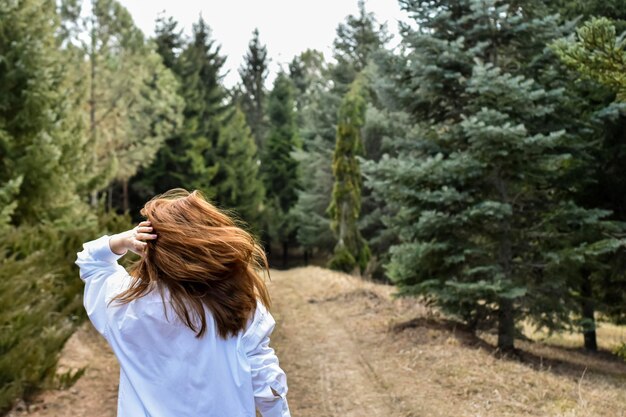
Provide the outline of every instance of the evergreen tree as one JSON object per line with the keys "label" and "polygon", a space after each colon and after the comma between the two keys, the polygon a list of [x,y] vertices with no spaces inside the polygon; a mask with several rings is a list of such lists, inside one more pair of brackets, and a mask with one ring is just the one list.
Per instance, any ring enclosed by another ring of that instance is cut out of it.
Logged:
{"label": "evergreen tree", "polygon": [[[588,207],[599,207],[612,211],[612,219],[623,222],[626,218],[626,184],[623,180],[623,168],[625,164],[622,140],[625,131],[624,120],[626,113],[624,103],[616,102],[616,93],[622,89],[619,71],[615,71],[623,57],[616,44],[614,24],[621,32],[626,26],[626,10],[617,2],[592,1],[563,3],[557,1],[565,18],[572,19],[590,19],[577,30],[578,41],[573,33],[569,38],[556,41],[553,46],[560,58],[575,71],[561,71],[569,74],[573,81],[569,89],[578,99],[572,110],[578,119],[588,119],[588,126],[585,130],[590,131],[587,141],[591,144],[587,171],[579,175],[587,180],[586,186],[576,189],[576,200]],[[595,317],[596,311],[618,323],[623,322],[626,315],[626,282],[624,278],[622,261],[623,248],[617,255],[611,251],[593,256],[574,256],[569,264],[571,268],[578,269],[578,274],[572,274],[572,290],[578,297],[581,308],[581,327],[584,334],[585,349],[596,350]],[[605,19],[594,19],[590,16],[607,16],[614,20],[610,23]],[[616,77],[605,77],[612,72]],[[594,80],[608,84],[603,86]]]}
{"label": "evergreen tree", "polygon": [[121,209],[128,210],[128,181],[139,168],[147,166],[152,160],[165,138],[177,124],[181,103],[176,93],[176,85],[169,71],[165,69],[158,55],[145,40],[141,32],[135,25],[128,11],[115,0],[92,0],[89,17],[81,17],[80,8],[77,4],[76,11],[65,16],[71,20],[65,22],[66,33],[73,35],[67,40],[81,49],[87,62],[86,75],[89,81],[87,95],[84,99],[89,123],[89,136],[91,179],[92,206],[96,204],[97,193],[108,187],[109,207],[112,206],[113,181],[121,182],[123,191]]}
{"label": "evergreen tree", "polygon": [[350,85],[360,71],[364,70],[372,54],[382,48],[390,39],[385,25],[377,22],[374,14],[366,10],[364,0],[358,0],[358,6],[359,12],[358,16],[352,15],[347,16],[344,22],[338,25],[334,42],[334,57],[337,62],[332,71],[334,81],[339,92],[342,96],[348,90]]}
{"label": "evergreen tree", "polygon": [[0,210],[5,221],[11,216],[13,224],[34,223],[56,220],[62,217],[79,215],[82,206],[77,199],[76,192],[80,177],[80,169],[86,165],[85,158],[80,151],[85,139],[80,129],[80,120],[64,90],[69,81],[66,77],[66,66],[55,35],[59,27],[54,1],[36,0],[26,0],[21,2],[5,2],[0,5],[0,190],[11,195],[14,201]]}
{"label": "evergreen tree", "polygon": [[185,100],[184,121],[181,141],[185,150],[185,165],[189,168],[177,173],[181,185],[187,188],[201,190],[209,197],[219,200],[216,187],[216,176],[218,172],[221,155],[214,151],[218,148],[220,129],[228,105],[225,100],[226,94],[221,82],[223,77],[221,71],[226,59],[220,55],[220,48],[211,37],[211,30],[201,17],[193,27],[192,39],[181,54],[180,71],[180,78],[182,82],[182,95]]}
{"label": "evergreen tree", "polygon": [[[577,147],[583,146],[578,137],[567,133],[553,119],[556,109],[562,106],[562,89],[543,87],[531,78],[546,43],[559,35],[555,16],[545,15],[545,9],[534,2],[516,2],[469,0],[450,2],[408,0],[401,3],[416,19],[418,30],[405,29],[403,44],[407,54],[400,59],[392,60],[386,70],[399,89],[396,100],[418,123],[420,140],[412,144],[400,142],[396,158],[386,157],[367,171],[374,176],[370,183],[381,196],[397,205],[398,213],[388,224],[399,233],[401,243],[393,247],[388,272],[404,294],[422,293],[475,327],[493,323],[497,325],[499,348],[503,351],[513,350],[517,321],[528,317],[556,328],[573,311],[566,278],[557,274],[546,276],[554,265],[565,259],[562,242],[575,240],[575,229],[582,224],[601,226],[607,211],[581,208],[562,189],[577,162],[572,157]],[[579,244],[578,250],[584,250],[591,242]],[[600,246],[610,246],[612,242],[596,242]]]}
{"label": "evergreen tree", "polygon": [[166,18],[162,15],[157,18],[156,24],[154,41],[156,45],[156,52],[161,56],[164,66],[176,73],[178,58],[184,45],[182,34],[182,29],[178,29],[178,22],[171,17]]}
{"label": "evergreen tree", "polygon": [[236,105],[221,129],[217,151],[222,157],[220,164],[220,171],[216,177],[216,194],[221,205],[233,210],[257,232],[260,232],[260,219],[264,196],[264,186],[259,174],[259,170],[257,150],[255,143],[242,111]]}
{"label": "evergreen tree", "polygon": [[283,262],[286,263],[288,248],[293,239],[296,232],[296,225],[293,218],[289,214],[297,199],[298,179],[298,164],[291,152],[300,147],[297,132],[293,86],[288,76],[281,71],[276,78],[268,101],[269,131],[265,148],[262,154],[261,171],[266,190],[267,212],[267,231],[271,240],[281,242],[283,249]]}
{"label": "evergreen tree", "polygon": [[298,199],[292,211],[298,225],[297,237],[299,244],[303,246],[307,254],[317,249],[327,252],[331,251],[337,242],[330,227],[330,219],[327,212],[330,202],[333,187],[332,158],[336,134],[336,110],[339,105],[340,97],[333,93],[327,65],[320,51],[308,50],[295,58],[290,65],[290,76],[298,92],[297,100],[298,116],[298,131],[303,143],[302,149],[296,150],[293,155],[299,164],[299,176],[301,180],[301,188],[298,192]]}
{"label": "evergreen tree", "polygon": [[321,53],[314,51],[306,51],[290,63],[290,75],[300,93],[297,98],[298,122],[303,143],[303,150],[295,154],[301,165],[302,186],[294,212],[299,221],[298,241],[310,251],[316,248],[328,251],[336,245],[335,238],[329,229],[330,219],[327,210],[331,199],[333,184],[332,168],[329,157],[334,152],[340,102],[359,72],[364,69],[373,53],[383,47],[389,39],[385,26],[377,23],[373,14],[366,11],[364,1],[359,1],[359,16],[350,15],[337,27],[337,34],[334,44],[334,56],[336,63],[332,65],[326,63]]}
{"label": "evergreen tree", "polygon": [[253,31],[253,37],[249,44],[248,50],[244,59],[244,63],[239,71],[241,78],[243,87],[241,99],[241,106],[246,116],[246,120],[253,134],[257,148],[262,149],[263,145],[264,137],[267,127],[265,112],[266,93],[264,84],[268,74],[268,66],[269,60],[267,56],[267,48],[260,42],[258,28]]}
{"label": "evergreen tree", "polygon": [[[185,175],[190,172],[190,165],[186,153],[187,152],[182,139],[182,126],[180,126],[164,139],[164,143],[159,149],[152,163],[140,169],[136,176],[130,181],[133,212],[137,212],[147,200],[158,194],[177,187],[185,187]],[[180,55],[185,44],[177,22],[170,18],[159,17],[156,22],[154,43],[156,44],[156,50],[161,57],[164,65],[172,72],[176,82],[177,94],[182,97],[182,81],[180,77],[181,67]]]}
{"label": "evergreen tree", "polygon": [[585,76],[592,78],[616,91],[618,100],[626,102],[626,40],[623,36],[617,39],[615,25],[608,18],[595,18],[582,25],[577,31],[577,41],[563,40],[556,44],[556,49],[560,57],[565,63]]}
{"label": "evergreen tree", "polygon": [[358,265],[362,273],[369,259],[369,250],[366,243],[361,236],[358,226],[361,204],[361,174],[357,158],[362,152],[361,130],[364,122],[366,103],[364,77],[359,75],[344,98],[340,107],[335,150],[333,157],[333,172],[335,180],[331,204],[328,209],[332,220],[331,226],[338,238],[333,257],[329,264],[331,268],[350,272]]}

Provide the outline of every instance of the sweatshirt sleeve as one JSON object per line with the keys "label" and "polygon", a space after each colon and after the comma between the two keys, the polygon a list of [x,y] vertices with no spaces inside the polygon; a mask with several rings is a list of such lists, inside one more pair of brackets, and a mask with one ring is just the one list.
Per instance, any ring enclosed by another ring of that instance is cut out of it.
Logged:
{"label": "sweatshirt sleeve", "polygon": [[125,269],[116,262],[123,255],[118,255],[111,251],[109,244],[110,236],[106,235],[95,240],[85,243],[81,252],[77,253],[77,258],[76,263],[79,268],[80,274],[80,278],[85,282],[85,286],[83,302],[87,313],[96,330],[106,337],[106,327],[107,287],[107,281],[113,276],[117,274],[126,274]]}
{"label": "sweatshirt sleeve", "polygon": [[274,319],[264,306],[259,302],[253,321],[243,336],[243,341],[250,366],[256,407],[263,417],[290,417],[289,409],[286,396],[288,390],[285,372],[280,368],[278,359],[274,351],[269,345],[270,337],[275,325]]}

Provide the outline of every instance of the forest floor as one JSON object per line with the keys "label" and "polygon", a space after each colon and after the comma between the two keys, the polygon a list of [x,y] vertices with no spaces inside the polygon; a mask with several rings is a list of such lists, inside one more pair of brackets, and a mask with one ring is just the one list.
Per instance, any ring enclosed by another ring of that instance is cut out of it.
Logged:
{"label": "forest floor", "polygon": [[[607,353],[586,354],[580,350],[530,341],[517,343],[521,352],[513,359],[499,359],[493,348],[491,335],[473,336],[412,299],[392,298],[393,288],[315,267],[308,267],[273,272],[270,287],[274,304],[272,310],[278,324],[271,341],[288,376],[290,409],[293,417],[420,417],[553,416],[626,417],[626,364]],[[60,370],[86,368],[85,375],[69,389],[44,391],[27,403],[19,405],[9,416],[84,417],[113,417],[116,413],[118,370],[115,357],[87,322],[70,338],[61,355]]]}

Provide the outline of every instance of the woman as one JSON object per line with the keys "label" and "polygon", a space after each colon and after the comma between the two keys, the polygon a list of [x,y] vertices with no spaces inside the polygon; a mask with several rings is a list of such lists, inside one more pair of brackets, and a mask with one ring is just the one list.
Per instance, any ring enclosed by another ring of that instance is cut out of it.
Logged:
{"label": "woman", "polygon": [[[269,294],[259,271],[267,271],[267,261],[262,249],[247,232],[238,227],[232,219],[205,200],[200,193],[176,189],[154,198],[140,212],[147,219],[131,230],[111,236],[105,236],[85,244],[76,261],[85,284],[84,303],[90,320],[111,346],[120,364],[118,417],[255,417],[255,407],[265,417],[290,416],[286,398],[287,390],[286,377],[268,340],[275,323],[268,310],[270,303]],[[128,273],[116,261],[130,250],[141,256]]]}

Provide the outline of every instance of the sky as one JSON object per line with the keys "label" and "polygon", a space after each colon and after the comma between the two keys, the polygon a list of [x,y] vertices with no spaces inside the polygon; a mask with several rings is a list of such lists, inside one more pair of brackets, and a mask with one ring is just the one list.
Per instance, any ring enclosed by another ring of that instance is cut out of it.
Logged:
{"label": "sky", "polygon": [[[203,0],[119,0],[129,10],[137,26],[148,36],[153,36],[156,17],[162,12],[178,21],[185,34],[190,35],[193,22],[197,21],[200,13],[212,29],[213,37],[221,47],[221,53],[228,57],[223,69],[228,72],[224,80],[226,86],[231,87],[239,81],[238,69],[241,65],[254,29],[259,28],[261,42],[267,46],[270,63],[270,75],[266,81],[270,84],[281,65],[284,69],[293,57],[308,48],[321,50],[328,59],[332,53],[332,44],[335,37],[337,25],[349,14],[358,14],[357,0]],[[397,0],[365,0],[366,9],[374,13],[378,21],[382,23],[387,22],[388,31],[393,35],[392,46],[398,42],[398,21],[407,21],[406,15],[400,8]]]}

